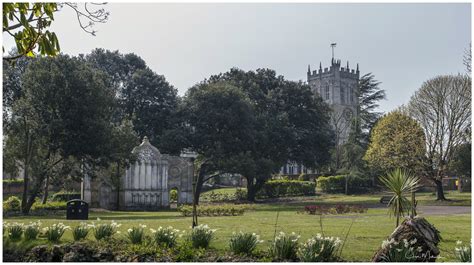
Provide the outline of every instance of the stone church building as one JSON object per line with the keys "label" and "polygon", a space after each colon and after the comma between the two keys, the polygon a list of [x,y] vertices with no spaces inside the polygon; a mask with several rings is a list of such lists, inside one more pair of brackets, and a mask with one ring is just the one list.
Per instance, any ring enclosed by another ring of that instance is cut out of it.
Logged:
{"label": "stone church building", "polygon": [[[356,69],[350,69],[348,61],[346,67],[341,67],[341,61],[332,58],[330,67],[323,69],[321,63],[318,70],[311,70],[308,64],[307,81],[316,96],[322,97],[325,102],[328,103],[332,110],[331,119],[331,124],[335,132],[335,141],[338,146],[347,141],[350,131],[352,118],[357,115],[358,103],[357,91],[360,72],[358,64]],[[298,175],[302,173],[315,173],[313,171],[295,163],[290,162],[281,168],[280,174],[285,175]]]}
{"label": "stone church building", "polygon": [[192,185],[194,166],[192,158],[163,154],[144,137],[143,142],[132,151],[137,157],[136,162],[129,167],[121,178],[119,188],[108,180],[104,179],[92,179],[86,175],[83,182],[82,187],[83,200],[89,203],[90,207],[97,207],[106,209],[135,210],[151,210],[170,207],[170,191],[175,188],[178,192],[178,204],[183,203],[192,203]]}

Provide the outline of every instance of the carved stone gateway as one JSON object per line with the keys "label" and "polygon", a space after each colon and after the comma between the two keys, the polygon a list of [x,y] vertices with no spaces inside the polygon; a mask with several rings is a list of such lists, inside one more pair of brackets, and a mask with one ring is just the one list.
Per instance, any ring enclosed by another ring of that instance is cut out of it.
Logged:
{"label": "carved stone gateway", "polygon": [[136,162],[129,166],[121,180],[120,190],[112,186],[105,180],[97,179],[91,180],[88,176],[84,176],[83,191],[83,200],[89,202],[92,207],[99,207],[109,209],[134,210],[150,210],[170,207],[169,194],[171,189],[178,189],[178,204],[185,203],[192,203],[192,193],[193,161],[189,158],[161,154],[157,148],[150,144],[146,136],[144,137],[143,142],[132,150],[132,153],[136,154],[137,158]]}

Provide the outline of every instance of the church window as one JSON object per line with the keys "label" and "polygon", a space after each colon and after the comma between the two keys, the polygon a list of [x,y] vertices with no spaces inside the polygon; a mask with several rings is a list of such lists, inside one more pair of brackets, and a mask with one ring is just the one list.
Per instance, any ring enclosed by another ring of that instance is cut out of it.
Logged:
{"label": "church window", "polygon": [[350,89],[350,93],[349,91],[350,95],[350,100],[352,104],[354,101],[353,88],[351,85]]}

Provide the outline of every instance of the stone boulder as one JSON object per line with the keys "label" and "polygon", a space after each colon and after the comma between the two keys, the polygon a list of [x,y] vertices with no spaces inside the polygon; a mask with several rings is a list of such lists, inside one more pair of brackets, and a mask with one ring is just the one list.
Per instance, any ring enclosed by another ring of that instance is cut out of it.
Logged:
{"label": "stone boulder", "polygon": [[394,246],[402,246],[398,244],[403,244],[413,248],[413,253],[409,256],[416,262],[434,262],[439,254],[438,244],[441,239],[439,231],[423,217],[417,216],[413,218],[408,217],[399,225],[384,243],[381,248],[377,251],[372,259],[373,262],[381,262],[386,261],[386,257],[387,257],[391,248],[394,248],[394,251],[397,251]]}

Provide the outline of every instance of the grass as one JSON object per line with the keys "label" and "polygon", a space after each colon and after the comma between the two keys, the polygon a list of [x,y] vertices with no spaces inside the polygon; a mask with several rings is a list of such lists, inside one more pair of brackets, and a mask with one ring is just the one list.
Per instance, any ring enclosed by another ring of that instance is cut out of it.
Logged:
{"label": "grass", "polygon": [[[276,231],[295,232],[301,235],[301,243],[317,233],[323,233],[327,236],[334,236],[344,239],[351,222],[354,222],[342,252],[342,259],[349,261],[369,261],[384,239],[386,239],[394,229],[395,220],[388,217],[386,208],[370,208],[366,214],[329,215],[322,218],[323,231],[321,230],[318,216],[297,213],[305,205],[320,203],[346,203],[369,204],[379,203],[380,195],[364,195],[354,196],[332,195],[323,195],[315,197],[302,197],[298,199],[292,198],[289,203],[283,202],[276,202],[261,204],[256,204],[254,210],[246,212],[243,216],[215,217],[199,217],[199,224],[207,224],[212,228],[217,230],[215,240],[211,244],[211,248],[228,250],[228,243],[232,233],[240,231],[258,233],[265,242],[259,245],[258,249],[267,250]],[[90,220],[95,220],[99,217],[104,221],[114,220],[122,224],[120,228],[121,234],[115,236],[124,236],[127,229],[140,224],[147,225],[147,233],[149,233],[148,227],[156,229],[160,226],[172,226],[178,229],[189,231],[192,219],[191,217],[181,217],[177,211],[168,210],[157,212],[90,212]],[[458,214],[456,215],[429,215],[424,217],[441,231],[442,241],[439,246],[441,250],[439,261],[455,261],[454,250],[457,240],[470,243],[471,237],[471,214]],[[65,216],[28,216],[7,218],[6,221],[17,221],[26,223],[40,219],[44,226],[60,222],[72,226],[78,225],[81,221],[75,221],[65,220]],[[446,196],[463,201],[470,197],[470,192],[469,195],[450,193]],[[420,194],[417,198],[422,202],[429,202],[432,197],[428,194]],[[61,241],[72,241],[72,232],[67,230]],[[94,240],[92,234],[88,234],[88,239]],[[275,228],[277,214],[278,222]]]}
{"label": "grass", "polygon": [[[418,205],[441,206],[471,206],[471,192],[465,192],[461,193],[457,191],[445,191],[445,196],[449,201],[436,201],[436,193],[432,192],[416,192],[416,198],[418,201]],[[324,194],[318,193],[316,197],[316,202],[320,204],[335,204],[339,203],[354,204],[370,204],[375,205],[380,204],[380,200],[381,196],[388,195],[388,193],[360,194],[351,195],[337,194]],[[204,192],[203,194],[211,192],[225,194],[234,194],[237,188],[222,188]],[[296,203],[303,203],[303,205],[307,199],[312,204],[316,203],[313,197],[297,197],[295,200]],[[291,198],[285,198],[282,200],[289,200],[291,203]]]}

